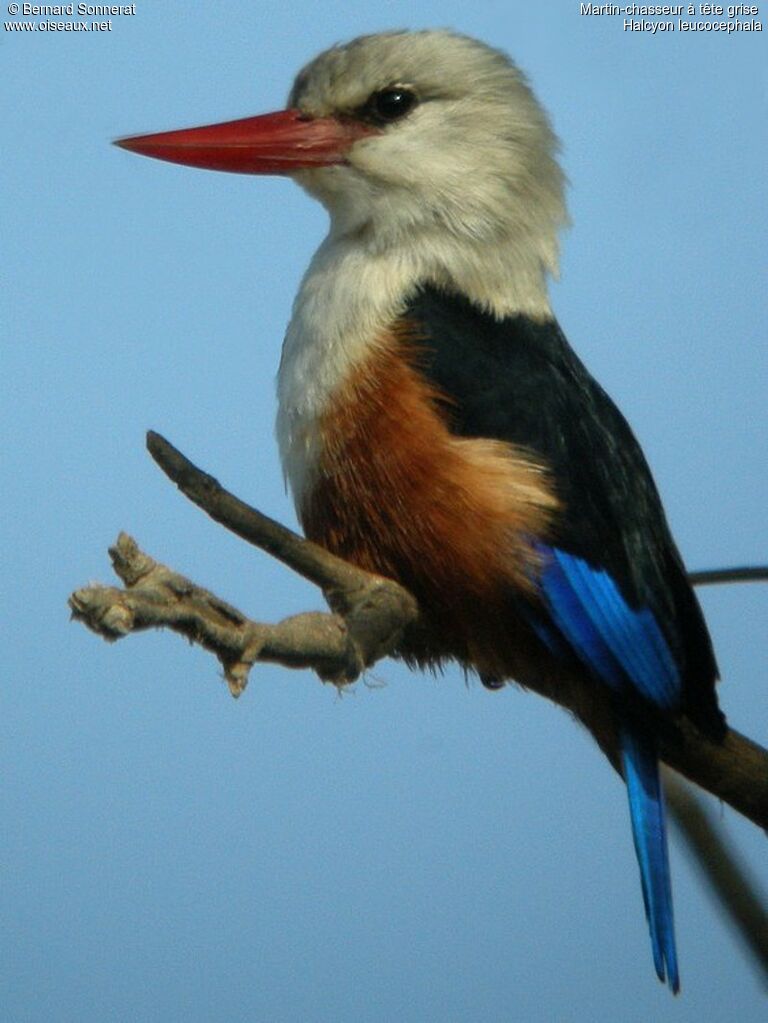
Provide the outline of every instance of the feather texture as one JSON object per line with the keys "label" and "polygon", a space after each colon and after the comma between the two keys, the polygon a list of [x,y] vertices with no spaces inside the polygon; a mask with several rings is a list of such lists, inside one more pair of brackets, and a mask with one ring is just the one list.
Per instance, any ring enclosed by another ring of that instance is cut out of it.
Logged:
{"label": "feather texture", "polygon": [[591,567],[586,561],[562,550],[537,543],[543,562],[539,581],[553,621],[579,658],[600,680],[608,684],[618,693],[634,688],[641,696],[662,710],[674,711],[680,700],[680,675],[667,643],[652,612],[648,608],[632,609],[624,598],[614,580],[605,570]]}
{"label": "feather texture", "polygon": [[[583,634],[594,635],[593,656],[600,657],[603,675],[593,663],[591,673],[618,692],[622,686],[662,711],[683,710],[707,735],[722,737],[725,724],[715,696],[717,667],[706,625],[668,526],[647,462],[626,420],[575,355],[554,319],[537,320],[523,315],[496,318],[462,296],[425,286],[410,303],[405,313],[421,343],[420,370],[451,401],[447,408],[452,431],[464,437],[492,437],[514,444],[548,469],[561,506],[548,534],[535,536],[544,554],[549,590],[562,593],[559,614],[567,616],[569,606],[581,598],[580,625]],[[553,655],[568,656],[562,642],[577,638],[573,619],[570,637],[553,623],[536,620],[527,604],[520,610]]]}

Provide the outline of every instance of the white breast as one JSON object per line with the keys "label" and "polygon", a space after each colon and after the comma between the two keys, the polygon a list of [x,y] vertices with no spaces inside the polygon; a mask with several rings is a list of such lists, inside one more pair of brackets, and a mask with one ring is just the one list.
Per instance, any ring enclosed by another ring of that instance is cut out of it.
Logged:
{"label": "white breast", "polygon": [[284,343],[278,378],[278,409],[276,429],[282,465],[296,504],[300,505],[320,453],[319,419],[327,411],[338,388],[364,359],[389,324],[400,315],[415,284],[413,270],[391,253],[373,256],[355,244],[328,238],[315,254],[298,293]]}

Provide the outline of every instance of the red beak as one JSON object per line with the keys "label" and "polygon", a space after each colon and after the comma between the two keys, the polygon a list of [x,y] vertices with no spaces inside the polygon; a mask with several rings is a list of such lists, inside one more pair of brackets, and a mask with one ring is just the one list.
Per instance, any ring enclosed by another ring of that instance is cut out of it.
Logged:
{"label": "red beak", "polygon": [[256,174],[289,174],[299,170],[343,163],[352,144],[362,137],[375,133],[375,129],[355,121],[343,121],[332,117],[310,118],[295,109],[201,127],[119,139],[114,143],[125,149],[144,155],[176,163],[207,169]]}

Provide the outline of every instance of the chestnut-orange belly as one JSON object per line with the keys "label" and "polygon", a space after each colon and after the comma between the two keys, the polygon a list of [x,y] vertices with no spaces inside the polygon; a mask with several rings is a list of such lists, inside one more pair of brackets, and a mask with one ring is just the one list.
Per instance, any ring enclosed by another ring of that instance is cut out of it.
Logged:
{"label": "chestnut-orange belly", "polygon": [[419,349],[404,325],[380,339],[369,357],[340,389],[320,423],[321,454],[299,514],[307,536],[353,563],[401,582],[417,597],[427,626],[411,655],[420,661],[452,656],[489,674],[513,674],[517,624],[512,610],[514,595],[531,594],[537,559],[526,538],[544,535],[557,502],[544,469],[510,444],[494,440],[456,437],[450,430],[450,405],[418,370]]}

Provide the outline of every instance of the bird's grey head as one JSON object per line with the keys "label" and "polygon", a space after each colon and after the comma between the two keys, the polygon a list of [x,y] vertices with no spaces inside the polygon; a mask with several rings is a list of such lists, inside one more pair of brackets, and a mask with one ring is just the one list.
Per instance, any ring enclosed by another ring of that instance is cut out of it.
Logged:
{"label": "bird's grey head", "polygon": [[471,38],[448,31],[418,31],[368,35],[325,51],[298,73],[288,103],[311,118],[330,117],[370,124],[371,130],[351,146],[342,165],[297,171],[293,177],[326,206],[332,218],[332,236],[354,236],[374,249],[393,246],[426,247],[456,261],[456,251],[482,250],[490,261],[497,256],[518,273],[529,276],[531,288],[545,287],[545,275],[557,272],[557,230],[567,222],[563,175],[556,159],[558,144],[548,119],[520,71],[505,54]]}

